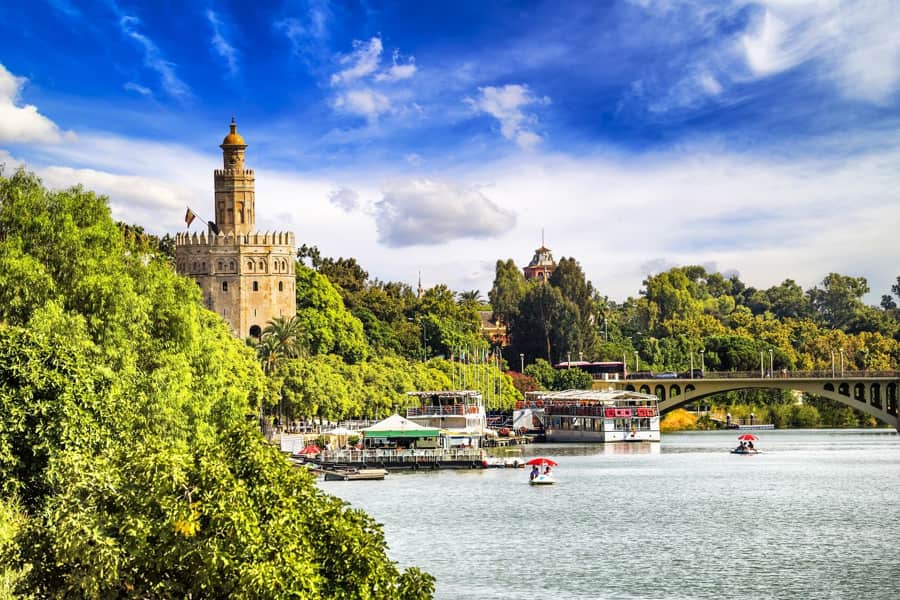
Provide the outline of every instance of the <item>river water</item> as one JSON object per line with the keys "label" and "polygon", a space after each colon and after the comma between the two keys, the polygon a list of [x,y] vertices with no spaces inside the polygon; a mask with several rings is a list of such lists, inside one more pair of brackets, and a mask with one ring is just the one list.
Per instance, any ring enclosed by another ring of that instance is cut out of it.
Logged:
{"label": "river water", "polygon": [[659,444],[535,445],[523,449],[526,456],[549,456],[557,461],[556,486],[528,486],[528,469],[391,473],[384,481],[320,482],[321,488],[368,512],[384,525],[390,555],[402,567],[417,566],[436,576],[436,597],[481,599],[696,598],[710,599],[809,598],[900,598],[900,436],[892,430],[759,431],[761,455],[735,456],[726,451],[737,444],[734,431],[665,434]]}

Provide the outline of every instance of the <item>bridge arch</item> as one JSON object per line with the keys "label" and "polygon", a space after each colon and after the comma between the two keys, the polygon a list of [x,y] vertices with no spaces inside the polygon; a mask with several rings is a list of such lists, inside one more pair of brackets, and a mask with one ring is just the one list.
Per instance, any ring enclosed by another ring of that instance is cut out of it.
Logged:
{"label": "bridge arch", "polygon": [[[612,384],[620,389],[633,391],[637,388],[641,393],[651,393],[651,387],[659,399],[660,412],[664,413],[683,405],[717,394],[744,389],[760,389],[793,390],[830,399],[840,404],[851,407],[892,426],[900,432],[900,400],[898,394],[900,380],[892,375],[876,377],[853,377],[842,380],[819,377],[769,378],[708,378],[670,381],[666,383],[652,380],[623,381]],[[608,388],[610,382],[604,381],[597,384]]]}

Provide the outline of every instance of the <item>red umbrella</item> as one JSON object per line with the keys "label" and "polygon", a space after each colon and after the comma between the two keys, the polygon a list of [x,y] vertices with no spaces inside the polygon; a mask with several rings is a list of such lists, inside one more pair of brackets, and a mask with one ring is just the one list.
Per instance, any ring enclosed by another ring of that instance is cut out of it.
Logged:
{"label": "red umbrella", "polygon": [[318,446],[314,444],[310,444],[303,448],[299,453],[303,455],[320,454],[321,450]]}
{"label": "red umbrella", "polygon": [[741,435],[736,439],[743,441],[756,441],[760,438],[752,434],[746,433]]}
{"label": "red umbrella", "polygon": [[548,466],[548,465],[554,467],[559,466],[556,462],[548,458],[540,457],[536,457],[526,462],[527,465]]}

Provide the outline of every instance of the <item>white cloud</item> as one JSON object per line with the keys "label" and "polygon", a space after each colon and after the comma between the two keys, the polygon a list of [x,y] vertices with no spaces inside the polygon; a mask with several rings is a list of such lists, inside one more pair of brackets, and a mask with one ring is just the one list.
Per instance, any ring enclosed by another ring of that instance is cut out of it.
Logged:
{"label": "white cloud", "polygon": [[490,115],[497,119],[500,124],[502,136],[517,143],[520,147],[528,149],[537,145],[543,139],[531,129],[536,122],[536,117],[527,114],[522,110],[525,106],[546,104],[550,102],[549,97],[537,98],[532,94],[527,85],[509,84],[502,87],[487,86],[479,89],[480,95],[476,98],[467,98],[466,101],[476,110]]}
{"label": "white cloud", "polygon": [[158,221],[160,214],[171,214],[183,211],[185,206],[192,204],[193,196],[181,187],[157,178],[129,175],[120,175],[93,169],[75,169],[70,167],[52,166],[39,169],[38,173],[48,186],[54,188],[65,188],[77,183],[83,184],[86,188],[108,196],[113,217],[133,223],[145,224],[154,228],[165,227],[165,224]]}
{"label": "white cloud", "polygon": [[416,73],[415,57],[409,57],[405,63],[397,63],[401,58],[399,50],[394,50],[392,60],[392,66],[386,71],[375,75],[375,81],[396,81],[410,78]]}
{"label": "white cloud", "polygon": [[364,117],[370,122],[376,122],[381,114],[389,113],[392,109],[390,101],[384,94],[367,88],[349,90],[337,95],[334,101],[334,107],[341,111]]}
{"label": "white cloud", "polygon": [[348,213],[353,212],[359,208],[360,204],[360,196],[355,190],[345,187],[341,187],[328,193],[329,202],[333,205]]}
{"label": "white cloud", "polygon": [[127,91],[132,91],[146,97],[153,97],[153,94],[151,90],[145,86],[132,82],[128,82],[123,85],[123,89]]}
{"label": "white cloud", "polygon": [[19,95],[27,80],[23,77],[17,77],[10,72],[0,63],[0,142],[13,143],[59,143],[66,137],[71,138],[75,135],[71,132],[62,133],[55,123],[43,115],[39,113],[36,106],[27,104],[23,106],[18,106]]}
{"label": "white cloud", "polygon": [[512,211],[500,207],[475,187],[427,179],[417,179],[391,183],[384,192],[381,200],[374,205],[375,220],[380,242],[392,247],[440,245],[456,239],[468,238],[481,239],[495,237],[515,224],[516,217]]}
{"label": "white cloud", "polygon": [[207,9],[206,16],[212,29],[212,34],[211,43],[217,54],[224,59],[230,75],[235,76],[238,71],[238,52],[226,39],[223,32],[224,28],[224,24],[216,13],[212,9]]}
{"label": "white cloud", "polygon": [[353,46],[354,50],[349,54],[341,57],[339,62],[347,67],[331,76],[331,85],[348,84],[372,74],[378,69],[383,49],[381,38],[373,37],[367,42],[354,39]]}
{"label": "white cloud", "polygon": [[160,77],[162,87],[171,96],[182,100],[191,96],[190,88],[176,76],[174,64],[165,59],[157,45],[149,38],[136,30],[136,26],[140,24],[140,20],[133,16],[123,16],[119,21],[119,25],[123,33],[137,42],[143,50],[143,62],[146,67],[156,72]]}

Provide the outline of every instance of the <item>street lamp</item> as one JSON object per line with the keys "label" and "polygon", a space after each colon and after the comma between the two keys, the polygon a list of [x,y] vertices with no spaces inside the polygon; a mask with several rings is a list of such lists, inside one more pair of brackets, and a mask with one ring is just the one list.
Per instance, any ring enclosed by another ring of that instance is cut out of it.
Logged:
{"label": "street lamp", "polygon": [[765,378],[764,359],[764,352],[762,349],[760,352],[760,364],[761,378]]}
{"label": "street lamp", "polygon": [[519,358],[520,356],[520,373],[524,373],[524,353],[520,353]]}
{"label": "street lamp", "polygon": [[831,349],[831,353],[832,371],[832,379],[836,378],[835,377],[835,354],[833,349]]}
{"label": "street lamp", "polygon": [[636,374],[639,370],[639,355],[637,350],[634,351],[635,359],[635,372]]}
{"label": "street lamp", "polygon": [[701,375],[705,377],[705,371],[704,354],[705,350],[701,348],[700,352],[701,366]]}
{"label": "street lamp", "polygon": [[694,370],[693,353],[694,352],[690,351],[690,379],[694,379]]}
{"label": "street lamp", "polygon": [[839,348],[840,356],[840,366],[841,376],[844,377],[844,352],[843,348]]}
{"label": "street lamp", "polygon": [[571,366],[571,353],[567,353],[567,368],[570,368]]}
{"label": "street lamp", "polygon": [[769,349],[770,364],[769,375],[770,377],[774,377],[773,356],[773,349]]}

